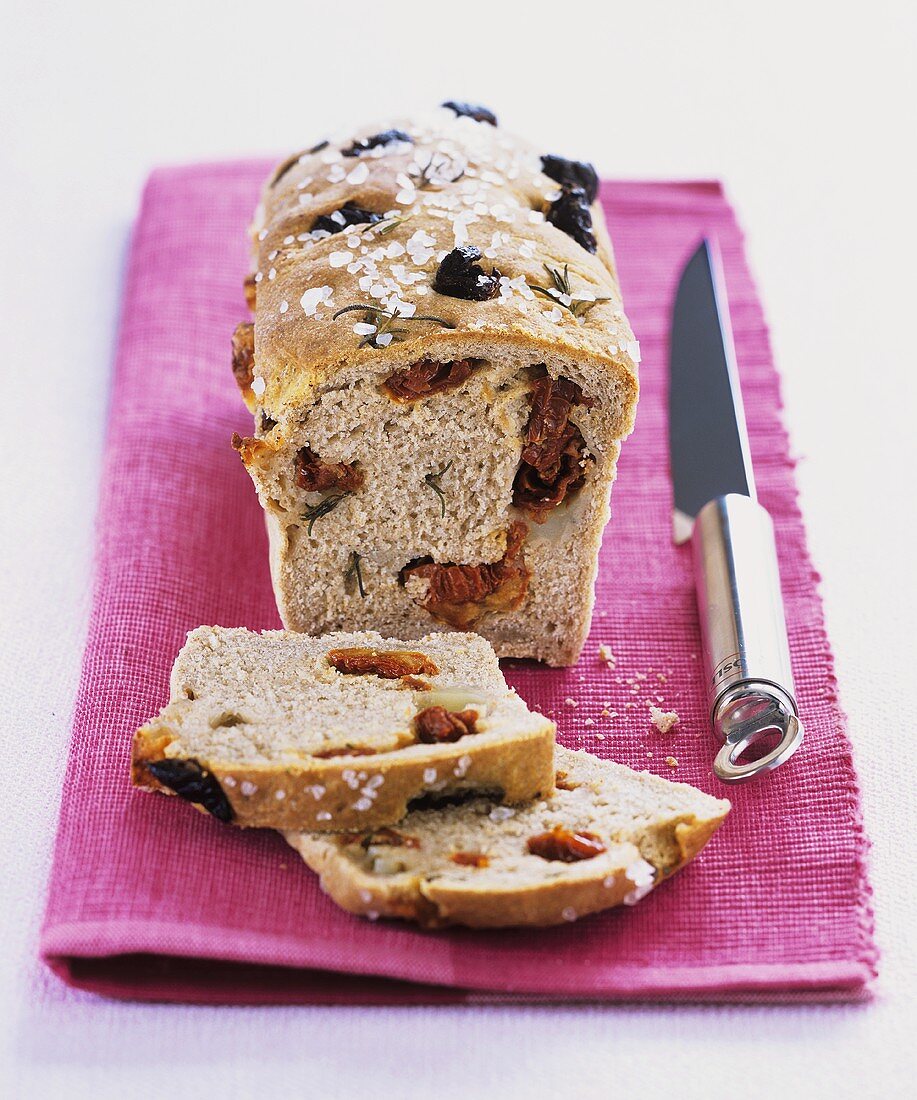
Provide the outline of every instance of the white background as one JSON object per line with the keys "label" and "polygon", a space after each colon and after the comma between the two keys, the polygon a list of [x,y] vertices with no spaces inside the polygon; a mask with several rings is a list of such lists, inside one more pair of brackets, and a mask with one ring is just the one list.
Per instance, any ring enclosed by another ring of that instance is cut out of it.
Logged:
{"label": "white background", "polygon": [[[346,1096],[367,1092],[382,1097],[809,1096],[897,1097],[908,1091],[915,1064],[914,775],[914,473],[914,303],[914,5],[901,2],[622,3],[392,2],[98,3],[34,3],[0,3],[0,211],[3,392],[7,401],[0,517],[4,534],[0,774],[3,786],[0,1089],[13,1096]],[[332,126],[445,99],[477,99],[549,149],[593,159],[605,175],[625,177],[722,176],[740,212],[773,332],[809,527],[863,785],[883,964],[874,1002],[866,1007],[728,1008],[210,1009],[120,1004],[69,992],[35,963],[35,946],[88,604],[93,521],[124,247],[144,176],[157,163],[287,151],[311,142]]]}

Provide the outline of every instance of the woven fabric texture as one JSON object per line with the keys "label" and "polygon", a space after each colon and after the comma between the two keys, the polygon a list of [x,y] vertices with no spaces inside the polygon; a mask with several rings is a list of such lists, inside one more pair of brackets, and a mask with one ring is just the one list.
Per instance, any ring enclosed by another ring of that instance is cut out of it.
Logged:
{"label": "woven fabric texture", "polygon": [[[280,625],[271,591],[262,514],[249,480],[228,440],[251,429],[229,368],[229,334],[246,313],[241,284],[247,265],[245,230],[266,164],[245,162],[157,171],[147,185],[132,244],[123,304],[98,525],[95,591],[40,949],[47,963],[69,983],[116,996],[226,1003],[450,1002],[512,997],[628,999],[646,998],[861,997],[876,969],[857,784],[795,486],[767,331],[732,209],[717,183],[604,183],[602,192],[629,314],[644,351],[638,427],[624,447],[603,549],[592,634],[577,668],[556,671],[521,662],[506,663],[507,676],[529,703],[556,718],[560,742],[723,794],[710,769],[715,747],[707,725],[689,550],[672,546],[665,401],[668,324],[677,274],[702,235],[716,236],[722,251],[759,496],[775,520],[794,671],[807,740],[793,761],[762,782],[730,790],[734,811],[699,860],[637,905],[544,931],[426,933],[394,922],[371,924],[339,911],[277,834],[225,828],[180,802],[133,791],[129,783],[130,735],[167,699],[169,667],[188,630],[202,623],[270,629]],[[678,711],[680,724],[665,736],[650,723],[648,702]],[[613,670],[597,657],[600,642],[615,653]]]}

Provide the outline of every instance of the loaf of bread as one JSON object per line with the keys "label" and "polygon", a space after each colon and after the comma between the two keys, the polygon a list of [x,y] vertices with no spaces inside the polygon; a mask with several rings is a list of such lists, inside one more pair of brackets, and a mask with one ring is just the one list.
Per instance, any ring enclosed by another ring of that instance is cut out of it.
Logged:
{"label": "loaf of bread", "polygon": [[134,735],[133,780],[136,786],[181,796],[220,819],[240,825],[313,830],[369,829],[396,824],[418,798],[428,804],[466,793],[488,793],[509,804],[541,796],[553,790],[554,723],[529,709],[504,681],[491,646],[477,634],[433,634],[409,644],[370,632],[333,634],[318,638],[278,631],[262,633],[208,626],[192,630],[173,667],[169,705]]}
{"label": "loaf of bread", "polygon": [[255,271],[247,285],[256,320],[239,325],[233,341],[233,371],[256,421],[252,437],[233,437],[267,515],[273,584],[286,627],[310,633],[368,628],[410,640],[434,630],[475,630],[490,640],[500,656],[533,657],[558,666],[575,662],[589,627],[597,560],[621,440],[633,429],[639,352],[622,307],[612,250],[597,200],[598,179],[591,165],[545,153],[504,132],[489,111],[456,102],[418,118],[340,133],[285,161],[268,181],[254,225]]}
{"label": "loaf of bread", "polygon": [[557,790],[543,799],[515,809],[481,797],[443,808],[413,810],[395,829],[367,830],[337,836],[287,831],[286,839],[320,876],[322,888],[345,910],[371,918],[398,917],[432,927],[459,924],[476,928],[558,924],[623,903],[634,903],[696,855],[725,818],[731,805],[692,788],[579,752],[557,748]]}

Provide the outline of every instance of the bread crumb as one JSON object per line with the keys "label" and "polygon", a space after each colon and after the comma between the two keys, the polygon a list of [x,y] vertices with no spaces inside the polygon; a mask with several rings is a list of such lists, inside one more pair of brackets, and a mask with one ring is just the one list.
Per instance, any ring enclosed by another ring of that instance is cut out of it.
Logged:
{"label": "bread crumb", "polygon": [[574,699],[568,696],[564,701],[565,705],[571,708],[575,708],[578,706],[578,702]]}
{"label": "bread crumb", "polygon": [[603,661],[609,670],[613,670],[616,664],[616,660],[610,647],[604,643],[600,643],[598,647],[598,654],[599,660]]}
{"label": "bread crumb", "polygon": [[677,713],[673,711],[663,711],[658,707],[650,703],[649,707],[651,723],[659,732],[664,734],[669,732],[679,721],[679,717]]}
{"label": "bread crumb", "polygon": [[671,756],[667,756],[665,759],[665,763],[671,768],[678,768],[678,761],[675,757]]}
{"label": "bread crumb", "polygon": [[586,718],[584,722],[584,726],[591,727],[595,725],[593,718]]}
{"label": "bread crumb", "polygon": [[652,751],[648,751],[646,754],[647,758],[652,759],[654,755]]}
{"label": "bread crumb", "polygon": [[601,733],[596,733],[595,735],[596,739],[600,741],[604,741],[605,737],[605,735]]}

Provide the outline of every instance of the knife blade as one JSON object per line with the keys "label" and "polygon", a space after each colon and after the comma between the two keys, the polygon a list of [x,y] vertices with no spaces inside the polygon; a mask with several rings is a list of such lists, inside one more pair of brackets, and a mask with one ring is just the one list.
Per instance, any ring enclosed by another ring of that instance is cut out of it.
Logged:
{"label": "knife blade", "polygon": [[744,413],[721,267],[714,243],[704,239],[686,264],[678,285],[673,312],[670,359],[669,438],[675,507],[674,520],[675,541],[680,543],[689,539],[696,515],[708,501],[731,492],[756,498]]}
{"label": "knife blade", "polygon": [[802,742],[804,729],[798,715],[783,608],[774,531],[770,516],[757,500],[722,267],[716,243],[704,239],[683,268],[675,298],[670,342],[669,435],[674,511],[673,533],[678,544],[690,538],[704,655],[704,668],[712,728],[723,743],[714,761],[714,773],[726,783],[741,782],[774,769],[792,756]]}

